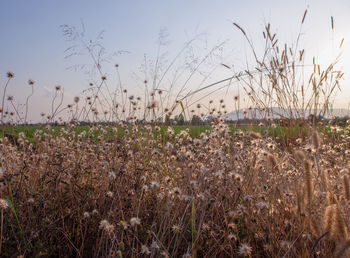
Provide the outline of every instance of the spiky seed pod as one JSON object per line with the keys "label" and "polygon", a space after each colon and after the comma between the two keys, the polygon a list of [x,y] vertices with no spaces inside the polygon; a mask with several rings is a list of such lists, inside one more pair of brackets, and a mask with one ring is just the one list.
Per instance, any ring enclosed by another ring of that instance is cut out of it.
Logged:
{"label": "spiky seed pod", "polygon": [[332,226],[334,219],[333,221],[334,211],[335,205],[331,205],[327,206],[327,207],[325,211],[324,218],[324,227],[327,232],[329,232],[331,230]]}
{"label": "spiky seed pod", "polygon": [[321,178],[323,183],[325,187],[325,190],[327,193],[328,189],[328,172],[326,170],[322,170],[321,174]]}
{"label": "spiky seed pod", "polygon": [[349,178],[347,175],[344,175],[342,178],[343,183],[344,193],[346,200],[349,201],[350,199],[350,193]]}
{"label": "spiky seed pod", "polygon": [[315,149],[318,150],[320,146],[321,141],[320,138],[319,134],[317,130],[314,130],[312,136],[312,142]]}
{"label": "spiky seed pod", "polygon": [[331,228],[331,235],[335,242],[339,243],[347,239],[347,234],[344,221],[343,219],[341,210],[339,206],[335,204],[334,209],[334,213],[333,220]]}
{"label": "spiky seed pod", "polygon": [[309,205],[311,205],[312,199],[312,184],[311,167],[311,163],[309,161],[305,160],[304,162],[305,176],[305,188],[307,196],[307,198]]}
{"label": "spiky seed pod", "polygon": [[319,224],[315,217],[311,217],[310,221],[312,234],[318,237],[318,235],[319,237],[322,231],[322,229],[321,229]]}
{"label": "spiky seed pod", "polygon": [[329,205],[336,204],[336,200],[333,194],[329,192],[327,192],[327,204]]}
{"label": "spiky seed pod", "polygon": [[300,215],[302,211],[303,201],[303,194],[300,186],[298,185],[296,190],[298,191],[296,191],[297,195],[297,210]]}

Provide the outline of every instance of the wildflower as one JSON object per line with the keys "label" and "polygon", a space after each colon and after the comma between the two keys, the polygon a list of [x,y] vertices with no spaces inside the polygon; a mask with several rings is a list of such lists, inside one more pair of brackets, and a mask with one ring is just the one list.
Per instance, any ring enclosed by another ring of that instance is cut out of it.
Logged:
{"label": "wildflower", "polygon": [[133,228],[135,225],[139,225],[140,223],[140,219],[136,217],[134,217],[130,219],[130,223]]}
{"label": "wildflower", "polygon": [[108,174],[108,177],[111,179],[115,179],[116,177],[116,173],[114,171],[110,171]]}
{"label": "wildflower", "polygon": [[32,86],[32,84],[33,86],[35,82],[33,80],[29,79],[28,82],[28,84]]}
{"label": "wildflower", "polygon": [[99,213],[97,209],[94,209],[92,212],[93,215],[97,215]]}
{"label": "wildflower", "polygon": [[157,102],[156,101],[152,101],[150,105],[149,104],[149,109],[155,109],[157,106]]}
{"label": "wildflower", "polygon": [[8,208],[9,206],[8,202],[6,202],[8,201],[4,199],[0,199],[0,209],[4,210]]}
{"label": "wildflower", "polygon": [[239,250],[239,255],[243,256],[247,256],[251,255],[252,250],[252,246],[251,248],[248,244],[244,243],[240,245]]}
{"label": "wildflower", "polygon": [[89,218],[90,216],[89,212],[84,212],[83,215],[84,218]]}
{"label": "wildflower", "polygon": [[155,181],[151,181],[150,183],[150,187],[152,188],[156,188],[160,186],[160,184],[159,183]]}
{"label": "wildflower", "polygon": [[34,198],[29,198],[27,201],[27,202],[32,204],[33,202],[34,204]]}
{"label": "wildflower", "polygon": [[173,194],[180,195],[181,193],[181,189],[179,187],[175,187],[172,191]]}
{"label": "wildflower", "polygon": [[151,245],[151,248],[154,249],[160,249],[160,248],[156,241],[153,241]]}
{"label": "wildflower", "polygon": [[120,224],[120,225],[125,231],[128,227],[130,225],[126,222],[122,220],[121,220],[119,224]]}
{"label": "wildflower", "polygon": [[56,91],[57,91],[61,90],[61,86],[60,85],[56,85],[58,86],[55,86]]}
{"label": "wildflower", "polygon": [[275,147],[273,144],[269,143],[268,142],[267,147],[268,149],[273,150]]}
{"label": "wildflower", "polygon": [[9,79],[14,77],[14,73],[12,72],[7,72],[7,76]]}
{"label": "wildflower", "polygon": [[113,196],[113,192],[109,191],[105,194],[109,197],[112,198]]}
{"label": "wildflower", "polygon": [[78,103],[80,99],[77,95],[75,98],[74,96],[74,102],[77,103]]}
{"label": "wildflower", "polygon": [[179,233],[181,231],[181,227],[177,225],[173,225],[172,228],[172,229],[175,233]]}
{"label": "wildflower", "polygon": [[146,245],[142,245],[141,248],[141,253],[144,254],[148,255],[151,254],[150,250],[149,249]]}
{"label": "wildflower", "polygon": [[243,178],[240,174],[236,173],[234,175],[235,180],[239,181],[239,182],[243,181]]}
{"label": "wildflower", "polygon": [[114,225],[110,224],[107,220],[102,220],[100,223],[100,224],[99,228],[105,230],[107,232],[111,233],[114,229]]}
{"label": "wildflower", "polygon": [[174,133],[174,132],[173,128],[169,126],[167,130],[167,131],[169,135],[173,135]]}

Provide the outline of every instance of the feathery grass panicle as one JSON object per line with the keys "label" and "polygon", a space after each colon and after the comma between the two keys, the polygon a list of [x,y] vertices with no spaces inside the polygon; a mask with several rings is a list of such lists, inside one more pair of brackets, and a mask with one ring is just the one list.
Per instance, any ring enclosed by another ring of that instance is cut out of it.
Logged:
{"label": "feathery grass panicle", "polygon": [[333,194],[332,193],[328,191],[327,194],[327,205],[332,205],[337,203],[337,201]]}
{"label": "feathery grass panicle", "polygon": [[335,242],[338,243],[339,243],[347,239],[347,232],[342,214],[341,210],[338,204],[333,207],[333,221],[331,225],[331,235]]}
{"label": "feathery grass panicle", "polygon": [[318,218],[315,218],[313,215],[310,219],[311,231],[312,232],[314,236],[319,237],[322,233],[322,223],[320,226]]}
{"label": "feathery grass panicle", "polygon": [[315,149],[318,150],[320,146],[321,142],[320,135],[319,137],[319,132],[315,129],[314,128],[312,135],[312,142]]}
{"label": "feathery grass panicle", "polygon": [[306,160],[305,159],[303,163],[304,167],[304,172],[305,188],[307,196],[307,200],[310,207],[311,206],[312,200],[313,187],[312,178],[311,165],[310,161]]}
{"label": "feathery grass panicle", "polygon": [[342,178],[344,193],[344,195],[347,201],[350,201],[350,192],[349,177],[348,175],[343,175]]}
{"label": "feathery grass panicle", "polygon": [[324,222],[323,222],[325,230],[329,232],[330,232],[333,226],[334,220],[335,206],[334,204],[327,206],[325,210],[324,217]]}

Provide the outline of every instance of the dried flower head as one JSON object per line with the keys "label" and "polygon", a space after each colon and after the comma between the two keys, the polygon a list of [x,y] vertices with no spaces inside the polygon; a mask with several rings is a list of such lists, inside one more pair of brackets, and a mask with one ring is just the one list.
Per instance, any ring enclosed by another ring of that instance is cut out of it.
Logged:
{"label": "dried flower head", "polygon": [[130,225],[133,227],[137,225],[140,225],[140,219],[136,217],[134,217],[130,219]]}
{"label": "dried flower head", "polygon": [[14,73],[12,72],[7,72],[7,76],[9,79],[14,77]]}
{"label": "dried flower head", "polygon": [[4,210],[8,208],[9,206],[8,202],[6,202],[8,201],[4,199],[0,199],[0,209]]}
{"label": "dried flower head", "polygon": [[252,250],[252,246],[251,248],[248,244],[245,243],[242,243],[239,248],[239,255],[242,256],[247,256],[251,255]]}

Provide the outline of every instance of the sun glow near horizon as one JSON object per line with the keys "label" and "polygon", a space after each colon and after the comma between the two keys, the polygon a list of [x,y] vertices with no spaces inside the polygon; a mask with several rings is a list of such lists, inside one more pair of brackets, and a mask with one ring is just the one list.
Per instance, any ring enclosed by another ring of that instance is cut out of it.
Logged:
{"label": "sun glow near horizon", "polygon": [[[172,90],[168,97],[168,102],[177,100],[201,88],[248,70],[254,71],[256,66],[250,47],[241,32],[231,23],[236,22],[244,29],[259,55],[263,55],[262,32],[267,23],[271,23],[271,33],[277,33],[281,49],[285,42],[293,47],[300,32],[299,44],[304,47],[306,56],[305,67],[312,66],[313,55],[322,66],[326,66],[333,62],[338,54],[340,40],[344,38],[341,57],[336,67],[342,69],[345,74],[341,83],[342,91],[337,93],[334,104],[336,108],[347,108],[350,91],[348,87],[349,79],[346,71],[350,69],[350,46],[348,42],[350,35],[346,27],[350,22],[345,10],[350,9],[348,5],[340,1],[333,5],[321,1],[299,2],[290,4],[271,1],[270,7],[253,1],[256,8],[251,10],[249,4],[234,6],[224,1],[226,5],[220,6],[204,1],[200,7],[190,2],[181,15],[175,12],[166,15],[170,7],[176,10],[183,9],[184,3],[158,5],[154,2],[147,4],[132,5],[117,3],[110,3],[103,6],[89,2],[85,5],[73,4],[64,16],[55,22],[48,14],[55,9],[60,13],[64,10],[63,5],[56,3],[43,5],[41,14],[47,21],[47,25],[35,28],[40,21],[32,18],[38,10],[33,9],[33,13],[25,13],[25,4],[21,5],[3,4],[18,15],[24,13],[23,19],[15,20],[6,14],[1,19],[3,25],[0,28],[2,33],[12,35],[4,41],[3,47],[0,51],[4,58],[0,65],[3,72],[0,78],[2,83],[6,82],[5,73],[9,69],[17,74],[6,94],[13,95],[23,112],[27,94],[30,94],[30,88],[23,88],[29,78],[36,81],[34,94],[30,104],[30,120],[37,121],[41,119],[40,113],[44,110],[49,110],[55,93],[54,86],[60,84],[64,90],[65,97],[63,106],[73,103],[74,98],[87,90],[91,81],[97,84],[101,76],[96,73],[94,78],[79,69],[66,70],[67,67],[76,67],[81,64],[94,64],[87,53],[77,58],[64,59],[66,49],[77,42],[65,42],[61,31],[57,25],[68,24],[80,28],[82,19],[86,25],[84,29],[86,40],[93,39],[106,27],[101,43],[106,53],[114,53],[120,50],[127,50],[127,54],[113,56],[109,55],[107,61],[102,67],[112,91],[120,91],[117,102],[121,102],[119,79],[131,95],[145,97],[143,80],[148,80],[148,95],[152,87],[155,69],[164,69],[156,76],[162,76],[166,68],[181,50],[185,43],[197,35],[206,35],[192,45],[168,72],[161,83],[155,83],[166,92],[171,86]],[[236,95],[240,95],[242,109],[251,106],[242,86],[233,80],[227,85],[220,83],[188,99],[188,103],[195,105],[201,101],[204,106],[211,99],[224,99],[229,112],[235,109],[233,99]],[[156,68],[158,45],[157,33],[161,27],[166,27],[166,42],[159,51],[166,58]],[[13,37],[14,32],[21,33],[28,38],[27,43]],[[305,21],[300,31],[300,23],[305,7],[308,11]],[[99,13],[88,10],[89,5],[106,14],[103,18]],[[39,40],[39,32],[49,31],[45,40]],[[196,64],[206,59],[195,74],[191,74],[191,69],[197,69]],[[157,16],[152,17],[146,10],[151,10],[153,6]],[[334,17],[334,29],[330,29],[330,17]],[[118,77],[114,67],[117,62],[120,66]],[[188,70],[179,76],[180,72],[187,65]],[[218,46],[209,58],[204,57]],[[139,30],[142,22],[144,30]],[[115,26],[117,34],[112,33]],[[119,15],[112,14],[114,9]],[[199,8],[200,12],[191,12]],[[185,90],[179,92],[185,84]],[[82,100],[88,95],[82,94]],[[27,9],[34,8],[28,4]],[[148,70],[145,75],[145,64]],[[129,23],[127,17],[132,18]],[[178,112],[182,112],[178,105]]]}

